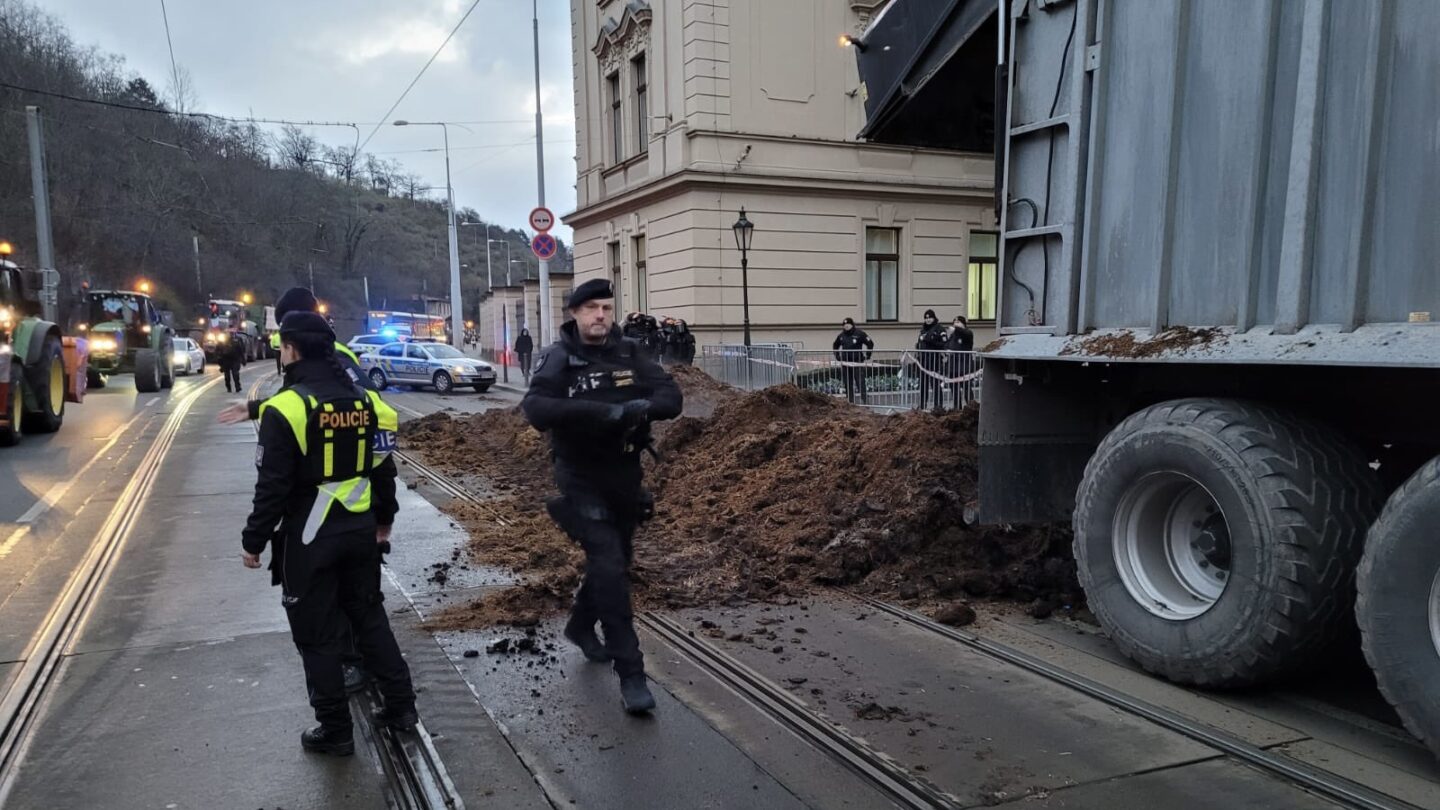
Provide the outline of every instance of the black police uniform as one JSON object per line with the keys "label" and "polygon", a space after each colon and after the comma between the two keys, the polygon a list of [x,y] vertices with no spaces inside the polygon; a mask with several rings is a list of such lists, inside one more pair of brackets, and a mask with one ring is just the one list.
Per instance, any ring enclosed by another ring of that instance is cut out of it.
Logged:
{"label": "black police uniform", "polygon": [[570,628],[593,628],[598,620],[604,632],[605,647],[621,680],[643,673],[643,660],[633,623],[629,576],[634,530],[647,515],[640,456],[649,443],[649,421],[676,418],[682,410],[682,394],[673,379],[634,341],[623,337],[615,326],[603,345],[589,346],[580,339],[575,321],[562,325],[562,338],[541,356],[521,406],[525,416],[535,428],[550,434],[556,481],[562,497],[551,504],[551,514],[586,553],[586,572],[573,606]]}
{"label": "black police uniform", "polygon": [[[933,392],[934,398],[934,406],[938,408],[943,406],[943,389],[941,381],[935,375],[943,374],[947,364],[942,354],[946,342],[945,327],[937,322],[921,325],[915,349],[921,350],[919,362],[921,368],[919,372],[919,406],[922,410],[927,407],[929,394]],[[933,320],[935,316],[933,310],[926,310],[925,317]]]}
{"label": "black police uniform", "polygon": [[[848,330],[842,329],[833,342],[832,347],[835,358],[842,363],[863,363],[871,358],[875,344],[867,333],[852,324],[852,328]],[[848,401],[854,402],[857,387],[862,402],[868,403],[866,384],[865,369],[857,366],[842,365],[840,370]]]}
{"label": "black police uniform", "polygon": [[[962,378],[975,371],[978,367],[971,355],[974,345],[974,333],[966,326],[952,326],[948,329],[945,349],[951,353],[948,374],[953,379]],[[966,380],[951,384],[953,408],[960,409],[973,398],[974,392],[973,381]]]}
{"label": "black police uniform", "polygon": [[[320,453],[302,454],[291,424],[274,408],[262,412],[256,461],[258,474],[253,510],[242,537],[245,550],[258,555],[273,540],[271,568],[274,580],[283,587],[282,601],[303,663],[312,707],[323,729],[338,739],[349,740],[351,724],[341,665],[348,632],[353,632],[355,643],[384,696],[387,715],[393,719],[414,714],[415,700],[410,674],[389,626],[380,586],[380,550],[376,541],[376,525],[392,525],[398,505],[394,496],[395,463],[388,458],[370,473],[372,509],[356,514],[334,504],[310,543],[304,535],[305,524],[317,497],[318,476],[313,466]],[[292,389],[322,402],[340,400],[368,402],[365,392],[341,379],[334,365],[322,359],[305,359],[287,366],[284,391]],[[337,437],[332,443],[336,469],[355,469],[359,436],[349,442]],[[314,452],[321,438],[317,433],[308,442]]]}

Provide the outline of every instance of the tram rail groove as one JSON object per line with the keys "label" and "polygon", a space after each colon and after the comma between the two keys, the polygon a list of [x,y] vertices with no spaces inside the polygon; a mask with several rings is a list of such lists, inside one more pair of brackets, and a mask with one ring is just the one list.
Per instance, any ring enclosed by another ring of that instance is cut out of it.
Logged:
{"label": "tram rail groove", "polygon": [[699,668],[806,742],[858,776],[901,807],[919,810],[952,810],[967,804],[910,772],[888,755],[873,749],[865,742],[824,717],[780,686],[727,653],[693,636],[689,630],[673,620],[650,611],[636,616],[640,623],[690,659]]}
{"label": "tram rail groove", "polygon": [[[1246,742],[1237,736],[1107,686],[999,642],[940,624],[915,612],[863,595],[858,600],[888,615],[961,644],[997,660],[1049,680],[1210,747],[1233,758],[1339,804],[1357,810],[1426,810],[1419,806],[1296,759]],[[894,761],[828,721],[798,699],[724,651],[698,639],[676,621],[650,612],[637,614],[637,620],[671,646],[685,654],[703,670],[805,740],[907,808],[955,808],[965,804],[912,775]],[[484,507],[484,500],[450,477],[419,461],[413,454],[397,451],[396,455],[447,495]]]}
{"label": "tram rail groove", "polygon": [[49,687],[56,681],[68,650],[86,623],[94,603],[120,551],[142,514],[140,508],[152,489],[164,459],[194,401],[219,380],[218,376],[186,393],[166,417],[157,436],[138,464],[86,553],[46,615],[25,653],[13,683],[0,698],[0,803],[8,791],[14,771]]}
{"label": "tram rail groove", "polygon": [[1357,810],[1425,810],[1418,806],[1287,756],[1251,744],[1229,733],[1144,700],[1132,696],[998,642],[938,623],[918,613],[869,597],[859,597],[862,602],[892,617],[941,636],[993,658],[1061,685],[1198,742],[1323,797]]}
{"label": "tram rail groove", "polygon": [[[374,750],[390,788],[390,797],[397,810],[464,810],[465,805],[423,723],[417,724],[416,732],[412,734],[376,726],[372,714],[384,705],[374,685],[351,697],[352,712],[358,714],[362,721],[358,724],[361,738]],[[264,384],[275,372],[270,372],[253,382],[248,393],[249,399],[259,399]],[[251,423],[258,435],[259,423]]]}
{"label": "tram rail groove", "polygon": [[[951,810],[966,804],[911,773],[886,754],[874,750],[866,743],[825,718],[786,690],[724,651],[693,637],[687,629],[670,619],[653,613],[644,613],[636,616],[640,623],[692,661],[696,666],[806,742],[861,778],[902,807],[917,810]],[[416,472],[449,496],[485,507],[484,501],[455,480],[420,461],[412,454],[397,451],[396,455]]]}

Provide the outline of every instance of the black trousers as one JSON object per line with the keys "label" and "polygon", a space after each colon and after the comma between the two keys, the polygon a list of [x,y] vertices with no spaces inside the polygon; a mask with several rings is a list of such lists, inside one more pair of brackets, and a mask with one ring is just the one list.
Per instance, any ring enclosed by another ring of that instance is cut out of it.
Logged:
{"label": "black trousers", "polygon": [[225,376],[226,390],[231,392],[233,384],[233,391],[238,392],[242,390],[240,378],[240,368],[238,364],[224,366],[222,370]]}
{"label": "black trousers", "polygon": [[941,368],[932,368],[933,363],[922,361],[917,372],[919,376],[919,406],[921,410],[926,410],[930,396],[933,392],[934,404],[935,408],[943,407],[943,386],[940,380],[930,375],[933,373],[941,373]]}
{"label": "black trousers", "polygon": [[[410,674],[388,622],[380,586],[380,554],[373,531],[319,537],[303,554],[311,567],[305,572],[303,592],[294,592],[286,583],[284,601],[294,641],[302,658],[310,701],[317,720],[327,728],[347,730],[352,726],[341,664],[352,644],[377,683],[388,710],[398,713],[414,710],[415,697]],[[293,554],[288,563],[300,563]]]}
{"label": "black trousers", "polygon": [[603,631],[606,648],[613,658],[614,671],[621,677],[644,673],[643,658],[634,626],[629,571],[633,556],[633,536],[638,524],[642,474],[638,457],[621,463],[619,468],[580,469],[556,461],[556,480],[568,511],[568,519],[560,522],[561,528],[582,547],[586,557],[585,574],[572,606],[571,621],[590,628],[598,621]]}
{"label": "black trousers", "polygon": [[855,402],[855,395],[857,387],[861,402],[869,402],[866,388],[865,369],[860,367],[848,366],[841,366],[841,373],[846,391],[847,401]]}
{"label": "black trousers", "polygon": [[530,376],[533,354],[528,352],[518,354],[519,361],[522,373],[527,378]]}

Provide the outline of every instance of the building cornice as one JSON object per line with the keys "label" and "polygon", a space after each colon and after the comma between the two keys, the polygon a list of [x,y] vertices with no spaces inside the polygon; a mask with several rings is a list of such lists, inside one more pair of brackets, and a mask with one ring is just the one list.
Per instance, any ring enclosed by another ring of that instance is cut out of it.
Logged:
{"label": "building cornice", "polygon": [[769,192],[794,194],[801,191],[815,196],[848,198],[860,195],[876,201],[927,201],[993,205],[993,187],[981,184],[972,186],[921,184],[911,185],[876,181],[872,178],[845,180],[811,177],[796,173],[767,175],[726,173],[700,170],[687,170],[661,178],[563,216],[564,223],[571,228],[580,228],[634,211],[638,207],[676,196],[692,190]]}
{"label": "building cornice", "polygon": [[592,50],[607,73],[624,57],[632,56],[641,49],[648,38],[648,32],[654,14],[646,0],[629,0],[618,19],[603,26]]}

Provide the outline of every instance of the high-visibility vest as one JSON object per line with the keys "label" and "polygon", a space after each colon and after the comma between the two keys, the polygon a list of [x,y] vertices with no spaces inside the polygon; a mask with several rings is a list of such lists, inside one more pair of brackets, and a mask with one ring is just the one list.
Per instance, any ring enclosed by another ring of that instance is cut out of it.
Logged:
{"label": "high-visibility vest", "polygon": [[359,514],[371,510],[371,473],[395,448],[395,436],[398,429],[398,414],[374,392],[356,388],[353,395],[322,400],[301,386],[284,389],[261,404],[261,420],[267,409],[274,409],[286,420],[305,459],[300,475],[301,484],[317,486],[317,497],[301,531],[302,542],[308,544],[314,540],[332,508],[337,505],[349,512]]}

